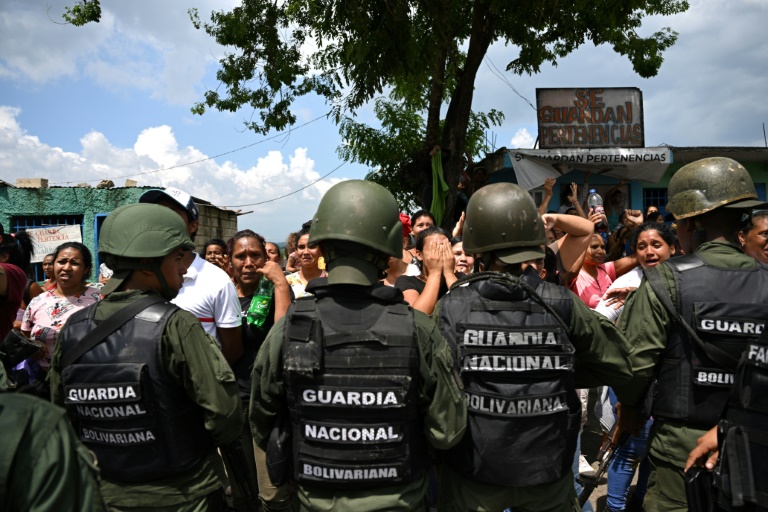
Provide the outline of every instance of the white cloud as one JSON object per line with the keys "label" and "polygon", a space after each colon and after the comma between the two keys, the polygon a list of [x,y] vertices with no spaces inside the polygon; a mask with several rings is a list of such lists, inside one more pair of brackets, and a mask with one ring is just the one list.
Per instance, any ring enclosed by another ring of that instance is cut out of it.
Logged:
{"label": "white cloud", "polygon": [[138,180],[140,186],[176,186],[195,196],[219,206],[230,206],[255,213],[239,217],[239,228],[249,228],[279,241],[312,217],[323,194],[334,184],[346,178],[324,179],[289,197],[260,205],[254,204],[288,194],[318,180],[320,176],[305,147],[297,147],[288,156],[277,150],[270,151],[249,168],[242,168],[230,161],[221,164],[208,160],[170,170],[137,175],[158,169],[207,159],[208,155],[191,146],[180,147],[170,126],[149,127],[140,132],[132,148],[116,148],[101,132],[93,131],[80,138],[81,152],[66,152],[59,148],[48,145],[26,132],[17,122],[21,109],[0,105],[0,175],[11,181],[16,177],[46,177],[51,185],[71,186],[84,181],[94,183],[104,179],[112,179],[117,186],[122,186],[126,177]]}
{"label": "white cloud", "polygon": [[528,149],[532,148],[535,141],[535,138],[530,134],[526,128],[520,128],[515,134],[512,138],[510,142],[510,148],[519,149]]}
{"label": "white cloud", "polygon": [[[196,30],[189,19],[186,4],[177,2],[102,2],[102,17],[100,22],[78,27],[60,23],[65,6],[74,4],[73,0],[3,0],[0,7],[0,77],[40,84],[66,77],[77,79],[88,78],[111,90],[141,90],[170,103],[187,105],[200,98],[204,86],[201,82],[208,67],[224,54],[224,49],[202,30]],[[233,0],[204,0],[196,3],[202,19],[207,19],[211,11],[230,8],[238,3]]]}

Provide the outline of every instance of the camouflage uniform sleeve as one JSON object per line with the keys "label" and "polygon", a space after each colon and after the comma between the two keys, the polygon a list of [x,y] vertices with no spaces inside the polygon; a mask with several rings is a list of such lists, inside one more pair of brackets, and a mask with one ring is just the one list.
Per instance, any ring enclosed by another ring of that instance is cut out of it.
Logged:
{"label": "camouflage uniform sleeve", "polygon": [[205,426],[218,446],[226,445],[238,438],[244,419],[238,387],[233,373],[213,338],[206,334],[198,320],[189,312],[179,309],[169,319],[162,337],[162,345],[163,357],[168,371],[185,389],[189,397],[204,409]]}
{"label": "camouflage uniform sleeve", "polygon": [[252,371],[252,382],[249,412],[250,425],[255,445],[265,447],[271,431],[279,413],[286,410],[282,371],[282,345],[285,323],[285,316],[273,326],[258,353]]}
{"label": "camouflage uniform sleeve", "polygon": [[[21,421],[11,428],[22,428],[26,432],[10,453],[15,453],[14,462],[7,476],[4,503],[9,506],[9,510],[22,510],[32,512],[40,512],[54,510],[84,510],[97,512],[106,511],[99,489],[98,473],[93,456],[78,440],[63,411],[44,402],[20,396],[11,398],[18,402],[13,405],[6,403],[15,409],[11,414],[16,414]],[[20,404],[22,398],[30,399]]]}
{"label": "camouflage uniform sleeve", "polygon": [[421,381],[419,390],[420,400],[425,410],[425,432],[430,443],[435,448],[445,450],[457,444],[465,432],[467,414],[462,383],[454,366],[449,346],[432,319],[418,311],[414,311],[417,334],[420,350],[420,367]]}
{"label": "camouflage uniform sleeve", "polygon": [[[672,319],[649,285],[644,278],[638,289],[629,296],[617,325],[629,343],[630,355],[629,360],[633,374],[633,380],[626,386],[616,386],[614,390],[621,402],[630,405],[638,405],[642,400],[649,384],[653,378],[656,365],[665,347],[670,330]],[[658,267],[663,282],[675,303],[676,289],[673,276],[664,264]]]}
{"label": "camouflage uniform sleeve", "polygon": [[629,347],[624,337],[614,325],[603,316],[589,309],[583,302],[573,295],[572,300],[573,305],[570,326],[570,339],[576,350],[575,361],[576,373],[576,387],[581,388],[587,388],[607,385],[614,386],[628,382],[631,378],[631,369],[627,360],[629,353]]}

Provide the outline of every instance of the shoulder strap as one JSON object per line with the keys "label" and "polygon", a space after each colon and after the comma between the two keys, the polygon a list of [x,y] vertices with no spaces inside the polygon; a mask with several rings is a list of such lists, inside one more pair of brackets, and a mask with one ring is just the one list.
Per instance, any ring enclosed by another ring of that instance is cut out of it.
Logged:
{"label": "shoulder strap", "polygon": [[735,369],[738,364],[738,360],[716,346],[703,342],[698,336],[693,328],[681,316],[673,304],[669,292],[662,282],[661,277],[656,266],[642,270],[651,288],[673,318],[688,332],[690,339],[696,343],[707,355],[711,359],[727,369]]}
{"label": "shoulder strap", "polygon": [[156,296],[151,296],[140,299],[126,306],[98,324],[96,328],[90,332],[65,354],[61,358],[61,370],[75,362],[86,353],[106,339],[111,334],[122,326],[132,318],[147,308],[157,303],[166,302],[164,298]]}

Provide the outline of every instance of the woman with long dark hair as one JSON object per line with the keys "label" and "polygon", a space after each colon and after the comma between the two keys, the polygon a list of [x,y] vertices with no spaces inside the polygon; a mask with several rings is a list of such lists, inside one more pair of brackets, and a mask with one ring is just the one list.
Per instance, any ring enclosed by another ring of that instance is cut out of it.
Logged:
{"label": "woman with long dark hair", "polygon": [[0,340],[4,339],[11,330],[22,302],[27,279],[33,245],[32,240],[26,232],[22,232],[11,234],[5,233],[2,225],[0,225]]}
{"label": "woman with long dark hair", "polygon": [[56,283],[54,287],[31,300],[24,314],[21,329],[25,335],[45,345],[47,352],[39,363],[46,372],[49,367],[56,339],[61,328],[69,317],[75,312],[101,300],[100,290],[88,285],[93,265],[91,252],[84,244],[77,242],[67,242],[57,247],[54,253],[54,272]]}

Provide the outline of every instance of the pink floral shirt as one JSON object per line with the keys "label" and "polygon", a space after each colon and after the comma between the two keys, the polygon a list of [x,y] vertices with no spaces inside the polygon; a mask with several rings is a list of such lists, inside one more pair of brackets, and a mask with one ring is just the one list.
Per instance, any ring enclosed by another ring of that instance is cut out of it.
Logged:
{"label": "pink floral shirt", "polygon": [[99,290],[89,286],[83,294],[64,297],[55,296],[55,288],[39,295],[31,300],[23,316],[21,330],[30,332],[31,338],[45,343],[48,351],[46,355],[40,362],[41,367],[49,368],[57,335],[68,318],[77,311],[100,301],[101,297]]}
{"label": "pink floral shirt", "polygon": [[597,281],[582,269],[575,280],[571,284],[569,288],[591,309],[596,308],[601,299],[617,276],[615,269],[614,262],[609,262],[597,266]]}

